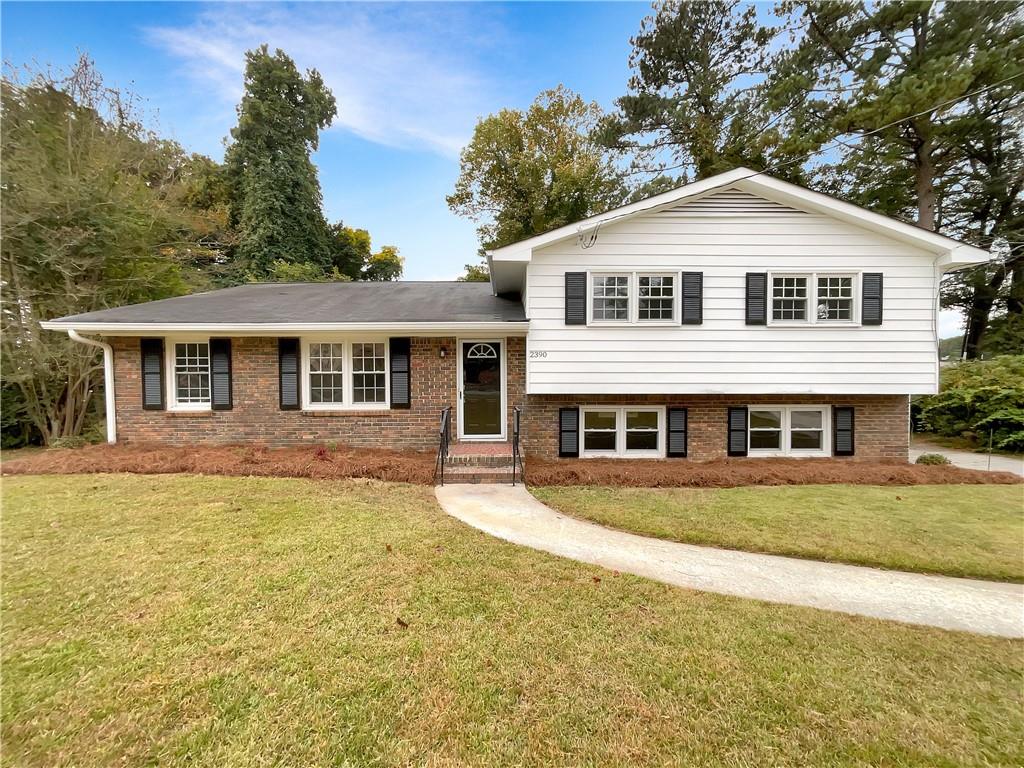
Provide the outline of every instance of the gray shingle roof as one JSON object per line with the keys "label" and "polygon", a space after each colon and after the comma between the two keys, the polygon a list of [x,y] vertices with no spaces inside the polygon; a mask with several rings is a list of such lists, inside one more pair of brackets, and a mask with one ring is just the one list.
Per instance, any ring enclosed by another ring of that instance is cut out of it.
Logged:
{"label": "gray shingle roof", "polygon": [[294,283],[252,284],[59,318],[59,323],[149,323],[218,324],[257,323],[264,324],[307,323],[388,323],[521,322],[526,320],[521,300],[493,296],[489,283],[459,282],[336,282],[332,283]]}

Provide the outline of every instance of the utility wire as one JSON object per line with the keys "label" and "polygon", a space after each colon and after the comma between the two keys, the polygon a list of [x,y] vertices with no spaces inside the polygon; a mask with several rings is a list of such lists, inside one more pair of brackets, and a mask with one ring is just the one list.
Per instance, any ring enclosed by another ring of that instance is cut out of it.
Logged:
{"label": "utility wire", "polygon": [[[897,125],[989,91],[1014,80],[1024,77],[1024,73],[1019,73],[984,87],[934,105],[929,108],[896,120],[874,129],[859,134],[860,138],[874,135]],[[842,146],[854,148],[852,144],[838,139],[802,157],[769,166],[759,171],[755,171],[745,176],[711,187],[706,191],[710,191],[796,164],[805,162],[809,158]],[[584,236],[585,229],[581,226],[577,231],[578,244],[583,250],[592,247],[597,242],[597,230],[585,241]],[[621,214],[603,220],[597,224],[597,229],[602,225],[626,216],[630,216],[658,206],[654,205],[647,208]]]}

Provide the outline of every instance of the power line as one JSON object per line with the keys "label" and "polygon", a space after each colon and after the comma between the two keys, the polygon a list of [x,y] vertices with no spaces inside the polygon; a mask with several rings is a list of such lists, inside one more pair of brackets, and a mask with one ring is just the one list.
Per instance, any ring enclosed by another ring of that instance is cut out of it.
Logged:
{"label": "power line", "polygon": [[[929,108],[896,120],[874,129],[858,134],[862,138],[876,134],[902,123],[930,113],[961,101],[987,92],[1007,83],[1024,77],[1024,73],[1019,73],[984,87],[934,105]],[[855,148],[852,144],[837,139],[831,143],[809,153],[805,156],[773,165],[739,178],[709,188],[710,191],[793,165],[806,162],[810,158],[841,146]],[[597,231],[589,238],[586,246],[582,246],[584,229],[580,227],[577,234],[578,240],[582,247],[589,248],[596,243]],[[597,227],[625,216],[634,215],[650,208],[621,214],[601,221]]]}

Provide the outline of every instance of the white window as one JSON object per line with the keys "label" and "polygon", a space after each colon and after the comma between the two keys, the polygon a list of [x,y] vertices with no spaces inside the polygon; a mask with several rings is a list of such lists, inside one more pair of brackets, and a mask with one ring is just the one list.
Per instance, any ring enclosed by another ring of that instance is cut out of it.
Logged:
{"label": "white window", "polygon": [[827,406],[750,406],[748,410],[748,451],[750,455],[808,455],[821,456],[830,454],[828,448],[829,410]]}
{"label": "white window", "polygon": [[664,422],[664,408],[608,407],[595,406],[582,409],[583,432],[582,455],[594,457],[658,457],[664,454],[663,426]]}
{"label": "white window", "polygon": [[594,275],[592,279],[592,320],[597,321],[629,321],[629,291],[630,275]]}
{"label": "white window", "polygon": [[354,343],[352,349],[353,381],[353,402],[358,404],[369,403],[384,403],[386,399],[385,364],[385,345],[381,343]]}
{"label": "white window", "polygon": [[171,408],[181,410],[208,410],[211,406],[210,375],[210,356],[208,339],[192,341],[167,342],[168,369],[171,375]]}
{"label": "white window", "polygon": [[771,321],[782,323],[851,323],[856,321],[856,276],[851,274],[809,273],[805,274],[772,274],[771,279]]}
{"label": "white window", "polygon": [[638,279],[638,321],[673,321],[675,317],[675,288],[676,280],[674,275],[651,275],[639,274]]}
{"label": "white window", "polygon": [[303,347],[305,353],[303,362],[306,384],[303,388],[303,407],[314,410],[336,410],[378,408],[388,408],[388,346],[385,340],[359,339],[350,341],[346,340],[305,341]]}
{"label": "white window", "polygon": [[309,345],[309,395],[311,404],[341,404],[345,403],[344,392],[345,387],[344,376],[344,343],[315,343]]}
{"label": "white window", "polygon": [[853,321],[853,276],[817,276],[817,321],[835,320],[846,321]]}

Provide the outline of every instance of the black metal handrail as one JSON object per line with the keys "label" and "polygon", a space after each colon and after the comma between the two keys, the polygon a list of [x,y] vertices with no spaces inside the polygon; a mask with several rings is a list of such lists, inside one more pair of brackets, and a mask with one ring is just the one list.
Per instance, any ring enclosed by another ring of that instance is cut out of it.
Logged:
{"label": "black metal handrail", "polygon": [[440,477],[440,484],[444,485],[444,468],[448,457],[450,441],[450,436],[451,406],[446,406],[441,412],[440,418],[439,439],[439,446],[434,468],[433,482],[437,482]]}
{"label": "black metal handrail", "polygon": [[522,409],[518,406],[513,406],[512,454],[512,485],[515,486],[516,482],[516,467],[518,462],[520,470],[520,478],[525,485],[525,468],[520,450],[521,422]]}

